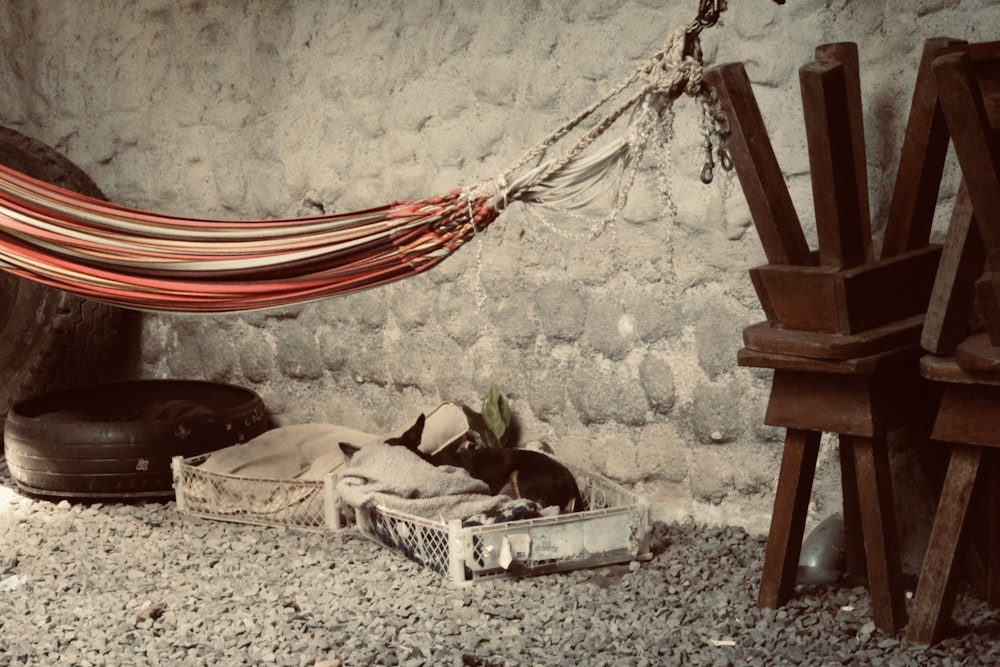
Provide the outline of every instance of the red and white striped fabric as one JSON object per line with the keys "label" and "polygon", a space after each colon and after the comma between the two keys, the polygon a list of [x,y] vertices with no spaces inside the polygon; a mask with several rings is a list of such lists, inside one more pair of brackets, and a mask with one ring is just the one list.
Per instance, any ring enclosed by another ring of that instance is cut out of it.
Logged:
{"label": "red and white striped fabric", "polygon": [[127,208],[75,194],[0,166],[0,264],[11,273],[98,300],[130,308],[150,310],[218,312],[267,308],[342,294],[410,276],[433,267],[493,220],[497,213],[482,197],[470,204],[459,190],[421,201],[401,202],[362,211],[320,217],[262,221],[232,221],[176,218]]}

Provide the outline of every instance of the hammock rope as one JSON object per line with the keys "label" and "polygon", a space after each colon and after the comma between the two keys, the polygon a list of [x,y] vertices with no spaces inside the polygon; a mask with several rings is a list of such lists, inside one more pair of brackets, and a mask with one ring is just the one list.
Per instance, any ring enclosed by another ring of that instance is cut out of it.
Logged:
{"label": "hammock rope", "polygon": [[[584,208],[604,192],[597,185],[619,170],[618,187],[629,188],[636,168],[650,137],[665,137],[662,125],[670,122],[673,102],[684,94],[695,98],[703,107],[702,131],[707,148],[706,167],[710,178],[713,146],[725,167],[725,119],[702,82],[701,48],[689,49],[693,35],[683,28],[671,33],[662,47],[592,105],[547,136],[499,177],[417,201],[400,201],[367,210],[325,216],[259,221],[210,220],[162,215],[89,198],[31,178],[0,165],[0,268],[19,276],[90,298],[129,308],[158,311],[221,312],[271,308],[353,292],[415,275],[435,266],[490,225],[511,202],[569,208]],[[552,158],[548,156],[565,138],[622,95],[626,98],[597,119],[570,148]],[[602,147],[594,144],[625,116],[630,118],[626,133]],[[620,192],[615,207],[625,200]],[[621,177],[631,167],[631,177]]]}

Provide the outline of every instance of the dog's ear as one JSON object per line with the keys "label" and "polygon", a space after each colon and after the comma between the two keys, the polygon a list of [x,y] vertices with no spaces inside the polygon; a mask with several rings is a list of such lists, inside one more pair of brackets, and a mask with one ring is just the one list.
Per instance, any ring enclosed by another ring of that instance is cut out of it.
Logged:
{"label": "dog's ear", "polygon": [[414,452],[418,452],[421,443],[425,420],[424,414],[420,414],[415,423],[399,437],[386,440],[387,444],[395,446],[404,446]]}
{"label": "dog's ear", "polygon": [[354,455],[360,450],[360,447],[344,442],[340,442],[339,445],[344,455],[346,461],[350,461]]}

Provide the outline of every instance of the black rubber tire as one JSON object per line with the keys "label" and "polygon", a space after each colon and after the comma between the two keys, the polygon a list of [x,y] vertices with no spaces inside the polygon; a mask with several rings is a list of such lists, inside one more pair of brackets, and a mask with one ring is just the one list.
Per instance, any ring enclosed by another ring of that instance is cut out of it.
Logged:
{"label": "black rubber tire", "polygon": [[[125,378],[134,364],[138,346],[126,341],[136,340],[140,314],[89,300],[0,271],[0,425],[12,403],[21,398],[59,388]],[[44,144],[8,128],[0,127],[0,163],[28,175],[95,198],[104,199],[102,192],[84,172],[62,155]]]}
{"label": "black rubber tire", "polygon": [[268,429],[269,421],[262,399],[252,390],[229,384],[183,380],[141,380],[105,384],[47,393],[18,402],[10,410],[4,432],[4,443],[9,471],[23,492],[40,497],[103,500],[173,497],[171,458],[177,456],[191,457],[252,439]]}

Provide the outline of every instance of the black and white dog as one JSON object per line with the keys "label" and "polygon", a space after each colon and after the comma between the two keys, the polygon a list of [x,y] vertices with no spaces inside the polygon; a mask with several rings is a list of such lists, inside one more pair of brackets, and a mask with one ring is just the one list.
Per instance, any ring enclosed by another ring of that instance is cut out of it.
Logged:
{"label": "black and white dog", "polygon": [[[419,448],[423,432],[425,417],[421,414],[414,424],[399,437],[386,440],[389,445],[406,447],[424,460],[436,466],[448,465],[465,469],[471,476],[486,483],[494,496],[509,488],[512,497],[530,500],[542,507],[558,507],[561,512],[582,511],[585,507],[575,477],[569,469],[551,457],[541,452],[523,449],[505,448],[487,448],[465,449],[439,452],[433,455],[422,452]],[[347,443],[340,443],[344,455],[350,458],[358,448]]]}

